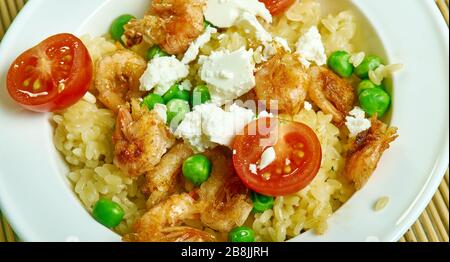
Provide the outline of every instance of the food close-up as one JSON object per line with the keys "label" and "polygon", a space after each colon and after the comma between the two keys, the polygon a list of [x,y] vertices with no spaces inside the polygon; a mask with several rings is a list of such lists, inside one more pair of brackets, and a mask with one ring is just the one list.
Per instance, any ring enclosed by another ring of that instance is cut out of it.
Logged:
{"label": "food close-up", "polygon": [[[383,166],[386,154],[409,132],[391,121],[398,110],[394,105],[399,98],[395,77],[401,77],[410,65],[401,60],[401,56],[390,56],[370,35],[371,29],[353,10],[326,6],[330,1],[306,0],[154,0],[149,2],[143,16],[125,12],[108,21],[108,29],[99,34],[64,32],[49,35],[25,49],[12,62],[5,76],[5,88],[16,109],[23,108],[29,115],[48,115],[51,146],[59,155],[67,169],[58,175],[67,179],[68,187],[92,220],[116,234],[125,242],[279,242],[291,240],[307,232],[319,237],[330,229],[329,218],[368,184],[376,170]],[[376,212],[386,207],[390,198],[377,195]]]}

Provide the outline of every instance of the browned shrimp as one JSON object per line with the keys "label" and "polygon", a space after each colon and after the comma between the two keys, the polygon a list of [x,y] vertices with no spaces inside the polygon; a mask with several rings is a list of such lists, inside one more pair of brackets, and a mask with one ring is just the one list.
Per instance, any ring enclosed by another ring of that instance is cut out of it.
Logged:
{"label": "browned shrimp", "polygon": [[195,190],[190,193],[184,193],[172,195],[162,202],[154,206],[136,222],[134,227],[135,233],[124,236],[124,240],[129,241],[193,241],[197,242],[206,241],[217,241],[217,236],[199,229],[185,226],[185,221],[199,221],[206,227],[222,232],[228,232],[234,227],[242,225],[247,219],[253,207],[246,188],[234,173],[231,158],[231,153],[222,148],[218,148],[205,153],[212,162],[213,169],[210,177],[200,188]]}
{"label": "browned shrimp", "polygon": [[141,92],[139,90],[140,83],[139,79],[146,69],[147,65],[146,61],[144,59],[133,52],[126,50],[119,50],[109,55],[105,56],[98,60],[96,67],[95,81],[94,84],[95,88],[98,93],[97,97],[108,108],[116,112],[119,110],[119,106],[123,105],[132,98],[136,98],[141,96]]}
{"label": "browned shrimp", "polygon": [[159,44],[165,52],[174,55],[183,54],[187,49],[193,40],[202,34],[204,27],[203,9],[205,5],[205,0],[154,0],[150,10],[146,16],[142,19],[130,21],[125,27],[125,43],[129,46],[136,45],[144,41],[151,45]]}
{"label": "browned shrimp", "polygon": [[170,197],[165,201],[153,207],[139,219],[134,226],[135,232],[124,236],[124,241],[143,242],[178,242],[182,241],[201,242],[212,242],[216,240],[215,236],[209,233],[191,227],[181,226],[184,220],[189,220],[198,218],[199,210],[193,198],[189,194],[183,193],[185,194],[174,195]]}
{"label": "browned shrimp", "polygon": [[396,128],[390,127],[378,120],[376,116],[371,119],[372,125],[370,129],[359,134],[354,141],[348,154],[344,170],[344,173],[347,178],[354,182],[356,189],[361,189],[362,187],[368,180],[376,168],[379,161],[384,151],[388,149],[391,143],[398,137]]}
{"label": "browned shrimp", "polygon": [[219,148],[205,153],[209,157],[212,162],[213,169],[210,177],[200,188],[199,193],[199,203],[201,211],[201,222],[205,225],[220,232],[228,232],[237,226],[242,226],[250,214],[253,207],[251,199],[249,198],[248,189],[244,186],[240,180],[235,174],[231,158],[231,156],[224,151],[227,150]]}
{"label": "browned shrimp", "polygon": [[256,79],[256,86],[255,88],[258,99],[265,101],[268,108],[270,107],[269,100],[274,100],[278,101],[278,111],[285,113],[294,114],[298,113],[306,98],[311,81],[309,75],[303,65],[299,62],[298,58],[295,54],[283,53],[279,53],[262,65],[255,75]]}
{"label": "browned shrimp", "polygon": [[176,183],[177,183],[183,162],[193,154],[191,147],[183,143],[180,143],[171,148],[162,158],[159,164],[146,173],[146,181],[142,189],[143,193],[149,195],[147,203],[147,207],[151,207],[167,198],[168,196],[176,191]]}
{"label": "browned shrimp", "polygon": [[147,172],[160,162],[162,156],[166,153],[167,149],[172,147],[175,143],[175,139],[166,125],[157,113],[148,111],[145,107],[141,107],[137,101],[133,99],[132,104],[132,113],[125,107],[121,107],[118,113],[115,132],[113,135],[113,141],[115,148],[114,164],[118,166],[125,174],[131,177],[136,177]]}
{"label": "browned shrimp", "polygon": [[333,116],[333,120],[338,126],[343,124],[348,113],[354,108],[356,97],[353,87],[345,80],[341,78],[325,67],[313,67],[310,69],[311,81],[311,85],[309,91],[309,95],[312,101],[324,112]]}

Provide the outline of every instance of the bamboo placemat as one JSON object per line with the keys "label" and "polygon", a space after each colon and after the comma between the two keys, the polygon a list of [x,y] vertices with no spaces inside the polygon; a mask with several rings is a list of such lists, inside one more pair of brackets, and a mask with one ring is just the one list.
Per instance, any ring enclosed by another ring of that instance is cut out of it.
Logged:
{"label": "bamboo placemat", "polygon": [[[449,242],[449,174],[447,170],[444,179],[434,197],[426,209],[417,221],[412,227],[400,240],[400,242]],[[18,12],[24,5],[27,0],[0,0],[0,13],[1,17],[0,22],[0,42],[7,29]],[[12,229],[0,212],[0,242],[15,242],[17,239]],[[437,4],[443,15],[447,23],[449,23],[449,0],[436,0]]]}

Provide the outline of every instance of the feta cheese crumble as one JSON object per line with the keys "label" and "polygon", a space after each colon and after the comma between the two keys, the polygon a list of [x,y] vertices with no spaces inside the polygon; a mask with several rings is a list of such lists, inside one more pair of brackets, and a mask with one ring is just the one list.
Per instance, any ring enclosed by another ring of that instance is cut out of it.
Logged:
{"label": "feta cheese crumble", "polygon": [[243,28],[245,32],[249,34],[253,34],[256,38],[258,40],[262,42],[270,42],[272,41],[272,37],[270,33],[266,31],[262,25],[259,22],[255,16],[248,12],[243,12],[237,21],[237,25],[242,28]]}
{"label": "feta cheese crumble", "polygon": [[272,41],[270,42],[262,42],[262,45],[257,47],[254,53],[254,60],[257,64],[268,61],[269,60],[277,53],[277,49],[282,48],[283,48],[285,52],[291,53],[292,52],[290,48],[286,39],[279,37],[274,37]]}
{"label": "feta cheese crumble", "polygon": [[307,101],[305,101],[304,104],[304,109],[308,111],[311,111],[313,108],[312,104]]}
{"label": "feta cheese crumble", "polygon": [[253,120],[255,116],[252,111],[238,106],[234,104],[230,106],[229,111],[226,111],[214,104],[209,103],[194,107],[194,110],[186,115],[184,119],[180,124],[175,132],[175,137],[184,139],[184,141],[192,146],[197,152],[203,152],[207,149],[220,145],[231,147],[232,142],[236,134],[239,134],[243,130],[245,126]]}
{"label": "feta cheese crumble", "polygon": [[272,23],[272,17],[269,11],[265,6],[265,5],[257,0],[208,0],[206,9],[204,15],[205,15],[205,19],[211,23],[215,26],[221,28],[227,28],[235,25],[243,13],[246,12],[250,13],[254,17],[258,16],[264,19],[268,23]]}
{"label": "feta cheese crumble", "polygon": [[216,104],[220,106],[226,103],[226,101],[235,99],[250,91],[255,85],[254,71],[255,67],[252,62],[253,52],[252,50],[247,51],[243,48],[233,52],[223,51],[213,52],[209,57],[201,56],[200,58],[201,68],[199,73],[202,80],[207,83],[210,91],[212,101]]}
{"label": "feta cheese crumble", "polygon": [[300,61],[305,67],[309,68],[312,62],[319,66],[325,65],[327,61],[327,58],[325,53],[325,49],[321,39],[321,36],[316,26],[312,26],[303,36],[302,35],[296,45],[297,50],[296,51],[300,56]]}
{"label": "feta cheese crumble", "polygon": [[276,160],[276,153],[274,148],[273,147],[269,147],[262,153],[260,163],[258,167],[260,171],[267,167]]}
{"label": "feta cheese crumble", "polygon": [[257,165],[255,164],[250,164],[249,167],[249,169],[251,173],[256,175],[258,174],[257,169]]}
{"label": "feta cheese crumble", "polygon": [[204,45],[210,41],[212,34],[217,33],[217,29],[213,27],[209,26],[208,26],[203,34],[199,36],[196,40],[192,42],[188,49],[185,53],[183,58],[181,62],[185,64],[188,64],[196,59],[199,53],[200,48]]}
{"label": "feta cheese crumble", "polygon": [[349,116],[346,117],[346,121],[345,123],[347,127],[350,132],[350,137],[355,137],[360,133],[366,130],[368,130],[371,126],[371,122],[370,120],[365,118],[365,113],[361,108],[357,107],[355,107],[351,112],[350,110]]}
{"label": "feta cheese crumble", "polygon": [[142,91],[150,91],[154,89],[156,94],[160,95],[164,95],[170,88],[174,84],[179,81],[188,76],[189,72],[189,67],[181,62],[174,56],[170,56],[166,57],[158,57],[153,59],[149,62],[146,70],[140,79],[141,86],[140,89]]}
{"label": "feta cheese crumble", "polygon": [[267,61],[273,57],[277,52],[277,48],[271,43],[264,42],[263,44],[262,44],[264,48],[262,53],[264,62],[265,61]]}
{"label": "feta cheese crumble", "polygon": [[288,44],[287,40],[281,37],[276,36],[275,38],[274,36],[274,41],[282,47],[285,51],[290,53],[291,51],[291,50]]}

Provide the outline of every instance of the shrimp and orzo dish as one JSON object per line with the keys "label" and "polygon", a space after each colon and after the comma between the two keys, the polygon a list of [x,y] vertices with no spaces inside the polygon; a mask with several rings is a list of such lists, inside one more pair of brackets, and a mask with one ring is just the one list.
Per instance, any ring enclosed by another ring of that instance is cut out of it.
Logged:
{"label": "shrimp and orzo dish", "polygon": [[386,64],[383,58],[357,49],[354,39],[358,24],[352,12],[347,10],[324,17],[320,1],[311,0],[152,0],[143,18],[125,14],[112,21],[110,30],[98,38],[87,35],[77,37],[68,33],[54,35],[20,55],[11,66],[7,79],[7,88],[12,98],[23,107],[36,112],[53,112],[54,144],[70,167],[68,177],[80,201],[96,221],[121,235],[124,241],[139,242],[210,241],[252,242],[257,241],[284,241],[309,230],[322,235],[327,229],[327,219],[370,179],[383,154],[398,137],[396,128],[389,126],[385,117],[390,108],[392,98],[386,87],[386,79],[402,68],[400,64]]}

